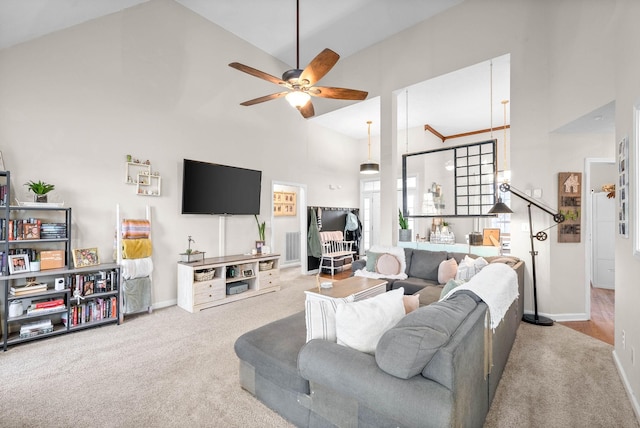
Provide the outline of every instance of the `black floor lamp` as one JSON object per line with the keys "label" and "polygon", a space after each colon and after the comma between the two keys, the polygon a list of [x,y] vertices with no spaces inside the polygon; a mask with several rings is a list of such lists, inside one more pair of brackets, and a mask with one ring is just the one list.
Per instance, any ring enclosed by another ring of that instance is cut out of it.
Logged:
{"label": "black floor lamp", "polygon": [[[534,238],[540,241],[547,240],[547,233],[543,231],[537,232],[534,236],[532,225],[531,205],[533,205],[551,215],[557,224],[562,223],[565,219],[564,215],[560,213],[555,213],[546,207],[541,205],[522,192],[514,188],[509,183],[502,183],[499,190],[504,193],[509,192],[527,202],[528,206],[528,213],[530,237],[531,248],[530,252],[532,261],[532,275],[533,287],[534,309],[534,314],[525,314],[522,319],[526,322],[538,325],[547,326],[553,325],[554,321],[550,318],[538,315],[536,276],[536,271],[535,256],[538,254],[534,247]],[[511,209],[498,198],[498,202],[487,212],[491,214],[495,214],[514,213]]]}

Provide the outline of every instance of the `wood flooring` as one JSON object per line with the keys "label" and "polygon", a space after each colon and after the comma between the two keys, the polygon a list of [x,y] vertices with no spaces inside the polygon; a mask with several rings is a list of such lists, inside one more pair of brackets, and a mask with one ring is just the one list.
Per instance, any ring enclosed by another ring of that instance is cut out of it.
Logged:
{"label": "wood flooring", "polygon": [[587,321],[583,321],[561,322],[561,324],[600,340],[612,345],[614,345],[614,318],[615,296],[615,291],[607,289],[591,287],[591,320]]}
{"label": "wood flooring", "polygon": [[[614,345],[614,316],[615,290],[591,287],[591,320],[585,321],[581,321],[561,322],[560,324],[566,326],[612,345]],[[338,280],[348,278],[351,274],[351,269],[347,267],[343,271],[334,273],[333,279],[329,273],[322,273],[321,277],[329,279]]]}

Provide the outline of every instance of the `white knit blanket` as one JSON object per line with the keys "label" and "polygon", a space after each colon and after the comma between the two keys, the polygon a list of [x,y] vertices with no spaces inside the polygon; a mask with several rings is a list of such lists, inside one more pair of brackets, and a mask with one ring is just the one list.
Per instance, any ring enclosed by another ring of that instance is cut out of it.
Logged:
{"label": "white knit blanket", "polygon": [[354,272],[354,276],[357,276],[378,279],[407,279],[407,275],[403,272],[395,275],[391,274],[380,274],[376,272],[367,271],[366,269],[359,269]]}
{"label": "white knit blanket", "polygon": [[464,290],[469,290],[475,294],[486,303],[489,308],[490,318],[490,325],[493,330],[499,325],[505,314],[513,302],[519,297],[517,275],[514,269],[503,263],[492,263],[485,267],[467,282],[453,289],[440,300],[445,300],[457,292]]}

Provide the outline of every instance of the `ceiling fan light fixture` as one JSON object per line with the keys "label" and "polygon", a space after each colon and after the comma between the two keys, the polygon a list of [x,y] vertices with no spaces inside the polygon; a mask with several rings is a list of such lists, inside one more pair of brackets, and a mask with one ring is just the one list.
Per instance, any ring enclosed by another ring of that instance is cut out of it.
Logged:
{"label": "ceiling fan light fixture", "polygon": [[290,91],[285,97],[286,99],[292,107],[297,108],[303,107],[311,98],[309,94],[305,92],[301,91]]}

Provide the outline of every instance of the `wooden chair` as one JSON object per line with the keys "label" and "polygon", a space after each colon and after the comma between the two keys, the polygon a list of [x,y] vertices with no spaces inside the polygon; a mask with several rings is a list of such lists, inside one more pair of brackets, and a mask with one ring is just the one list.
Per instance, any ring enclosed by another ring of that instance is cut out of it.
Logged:
{"label": "wooden chair", "polygon": [[322,252],[319,269],[330,269],[332,277],[337,269],[341,269],[354,261],[354,255],[355,251],[353,249],[354,241],[345,241],[343,231],[322,231],[320,234],[320,239],[322,247]]}

